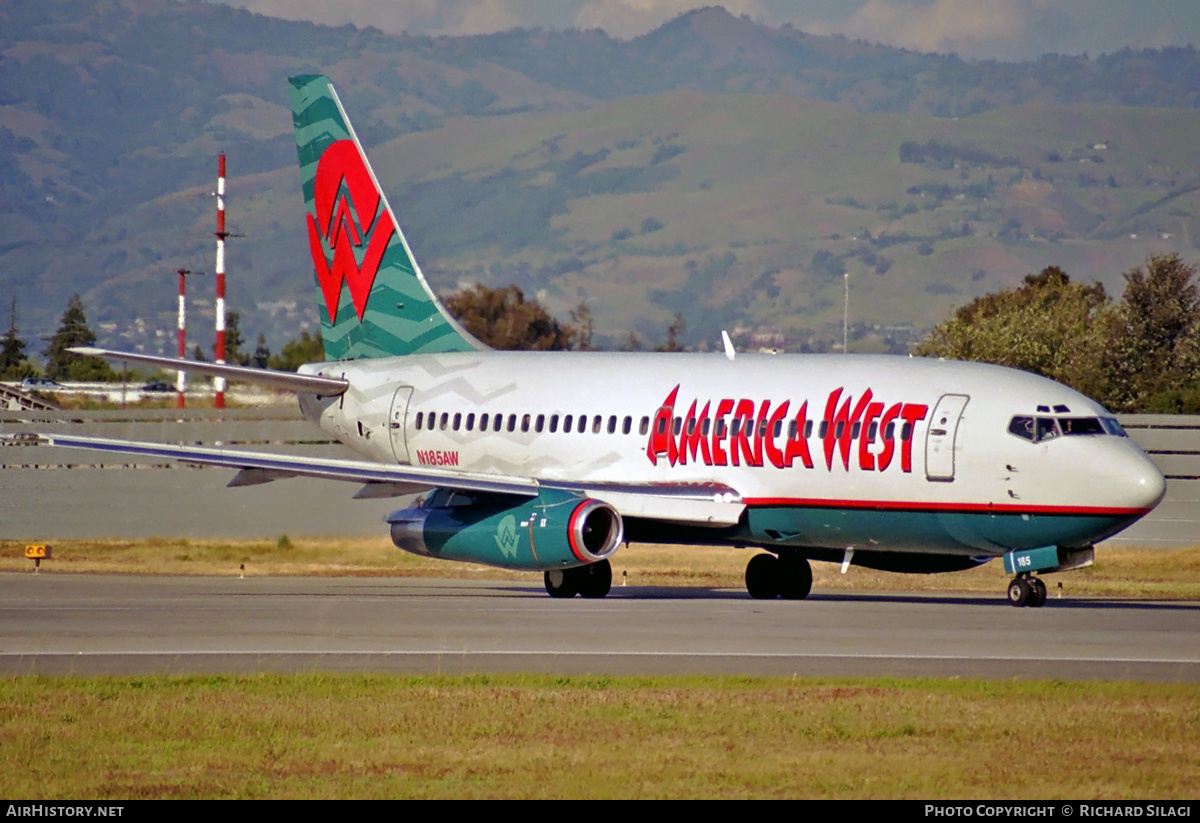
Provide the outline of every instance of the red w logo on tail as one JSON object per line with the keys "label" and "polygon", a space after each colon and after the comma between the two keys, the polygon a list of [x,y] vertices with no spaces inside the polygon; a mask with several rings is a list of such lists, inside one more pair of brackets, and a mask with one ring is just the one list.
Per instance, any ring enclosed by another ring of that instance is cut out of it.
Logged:
{"label": "red w logo on tail", "polygon": [[[396,228],[387,210],[380,209],[382,199],[354,143],[350,140],[341,140],[332,144],[323,154],[319,162],[314,185],[314,209],[317,215],[308,214],[308,226],[311,252],[331,323],[336,323],[342,285],[346,281],[359,321],[363,319],[368,297],[384,253]],[[325,250],[326,245],[333,254],[332,267],[328,262]],[[356,257],[356,250],[361,254],[361,266]]]}

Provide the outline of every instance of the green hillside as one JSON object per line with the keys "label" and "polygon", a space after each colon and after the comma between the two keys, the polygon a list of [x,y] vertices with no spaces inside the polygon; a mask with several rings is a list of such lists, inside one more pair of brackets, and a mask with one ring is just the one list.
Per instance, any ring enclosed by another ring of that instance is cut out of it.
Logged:
{"label": "green hillside", "polygon": [[[659,339],[675,311],[684,313],[690,345],[713,345],[724,327],[751,344],[820,349],[840,341],[844,271],[849,273],[856,348],[900,350],[953,307],[1051,263],[1120,292],[1120,273],[1154,253],[1177,252],[1192,260],[1200,169],[1192,150],[1200,60],[1191,49],[1005,64],[979,64],[758,26],[714,8],[688,13],[640,39],[618,42],[598,32],[515,31],[486,37],[416,38],[274,20],[222,6],[160,0],[51,0],[0,5],[0,298],[18,297],[22,330],[37,351],[73,292],[81,292],[101,343],[169,352],[174,346],[175,268],[212,272],[216,154],[229,154],[229,248],[230,303],[251,339],[261,331],[275,350],[316,317],[284,79],[290,73],[322,71],[334,79],[422,265],[437,289],[516,283],[561,315],[586,298],[603,337]],[[193,278],[194,340],[211,341],[212,284]]]}
{"label": "green hillside", "polygon": [[681,309],[692,332],[712,342],[722,325],[783,334],[796,344],[816,330],[841,324],[843,272],[850,272],[854,319],[873,325],[929,325],[969,297],[1016,283],[1025,273],[1056,261],[1084,279],[1097,278],[1119,292],[1120,272],[1152,253],[1191,245],[1200,171],[1183,138],[1200,125],[1198,111],[1026,105],[959,119],[855,113],[841,106],[782,95],[729,95],[679,91],[600,104],[569,114],[511,115],[483,130],[467,119],[450,122],[437,133],[409,134],[375,149],[375,160],[419,254],[447,288],[460,281],[516,282],[562,313],[583,298],[598,306],[602,332],[661,329]]}

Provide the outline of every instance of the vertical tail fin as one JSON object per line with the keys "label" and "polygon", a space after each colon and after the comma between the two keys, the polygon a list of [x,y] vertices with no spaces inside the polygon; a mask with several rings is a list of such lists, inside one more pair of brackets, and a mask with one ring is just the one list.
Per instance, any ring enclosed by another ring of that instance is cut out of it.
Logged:
{"label": "vertical tail fin", "polygon": [[486,349],[448,314],[426,282],[329,79],[323,76],[296,76],[289,80],[302,186],[306,203],[308,233],[315,272],[326,360],[351,359]]}

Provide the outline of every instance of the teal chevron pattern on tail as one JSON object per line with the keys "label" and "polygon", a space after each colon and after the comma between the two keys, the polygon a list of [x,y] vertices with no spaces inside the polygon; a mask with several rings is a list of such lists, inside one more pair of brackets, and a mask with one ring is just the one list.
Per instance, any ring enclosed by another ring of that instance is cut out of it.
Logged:
{"label": "teal chevron pattern on tail", "polygon": [[290,77],[290,92],[301,177],[315,277],[326,360],[339,360],[485,349],[450,317],[425,281],[327,77],[316,75]]}

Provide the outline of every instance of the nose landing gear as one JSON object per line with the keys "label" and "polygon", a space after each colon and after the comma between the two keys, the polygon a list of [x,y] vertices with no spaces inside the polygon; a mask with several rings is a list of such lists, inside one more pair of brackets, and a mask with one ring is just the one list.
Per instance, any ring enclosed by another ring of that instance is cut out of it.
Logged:
{"label": "nose landing gear", "polygon": [[1045,604],[1047,597],[1047,590],[1045,584],[1039,579],[1029,574],[1023,574],[1013,578],[1008,588],[1008,600],[1014,607],[1040,607]]}

